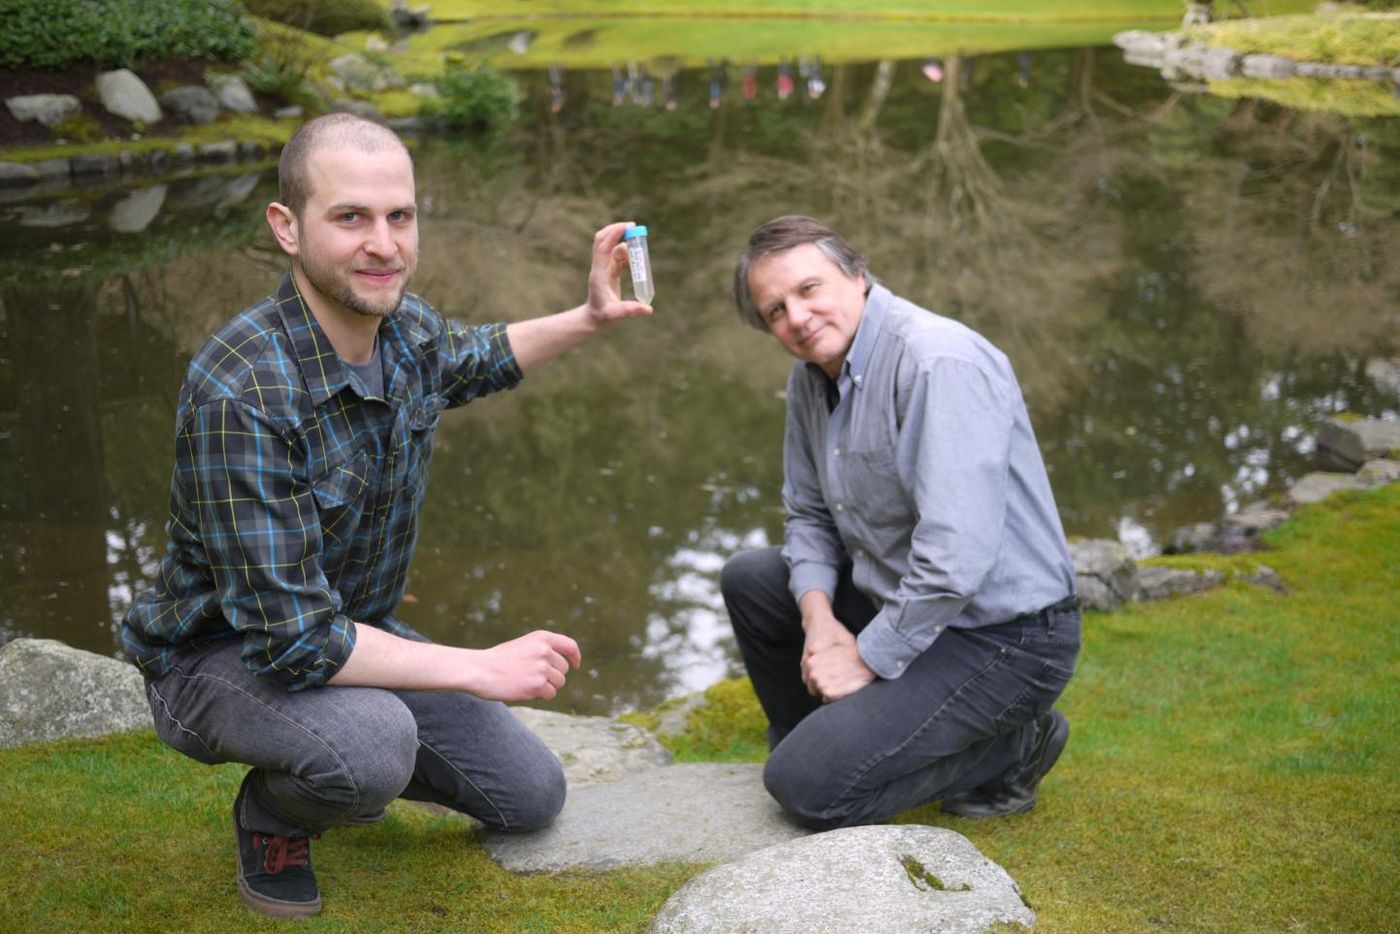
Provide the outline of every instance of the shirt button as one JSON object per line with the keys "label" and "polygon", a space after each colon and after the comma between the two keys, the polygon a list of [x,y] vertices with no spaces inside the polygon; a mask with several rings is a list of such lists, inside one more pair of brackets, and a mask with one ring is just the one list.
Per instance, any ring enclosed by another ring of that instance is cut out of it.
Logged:
{"label": "shirt button", "polygon": [[864,558],[868,555],[864,549],[857,549],[857,557]]}
{"label": "shirt button", "polygon": [[905,665],[905,661],[901,660],[896,662],[896,668],[902,669]]}
{"label": "shirt button", "polygon": [[858,374],[857,375],[853,375],[852,380],[855,386],[860,386],[862,382],[862,376]]}
{"label": "shirt button", "polygon": [[840,457],[842,453],[841,449],[838,447],[834,449],[834,456]]}
{"label": "shirt button", "polygon": [[844,508],[843,504],[837,503],[834,508],[838,512],[843,512]]}

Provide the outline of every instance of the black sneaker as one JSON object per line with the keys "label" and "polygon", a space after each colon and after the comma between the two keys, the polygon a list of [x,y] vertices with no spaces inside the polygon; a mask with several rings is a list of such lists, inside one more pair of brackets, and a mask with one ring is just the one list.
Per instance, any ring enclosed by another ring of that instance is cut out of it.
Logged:
{"label": "black sneaker", "polygon": [[949,797],[942,802],[942,811],[972,820],[1026,813],[1035,806],[1037,786],[1055,764],[1067,742],[1069,731],[1067,719],[1058,710],[1051,710],[1036,721],[1038,732],[1036,744],[1018,779],[990,783],[974,790]]}
{"label": "black sneaker", "polygon": [[322,905],[310,857],[310,837],[290,837],[243,830],[238,818],[239,807],[242,797],[241,791],[234,804],[234,822],[238,848],[237,882],[240,899],[253,910],[275,917],[292,918],[312,916],[320,913]]}

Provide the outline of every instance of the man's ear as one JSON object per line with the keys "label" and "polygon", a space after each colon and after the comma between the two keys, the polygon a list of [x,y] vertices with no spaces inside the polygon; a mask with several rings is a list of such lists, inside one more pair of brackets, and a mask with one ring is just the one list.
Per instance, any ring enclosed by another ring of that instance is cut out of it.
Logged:
{"label": "man's ear", "polygon": [[266,213],[266,219],[280,247],[290,256],[297,256],[299,251],[297,224],[296,216],[289,207],[276,201],[269,203]]}

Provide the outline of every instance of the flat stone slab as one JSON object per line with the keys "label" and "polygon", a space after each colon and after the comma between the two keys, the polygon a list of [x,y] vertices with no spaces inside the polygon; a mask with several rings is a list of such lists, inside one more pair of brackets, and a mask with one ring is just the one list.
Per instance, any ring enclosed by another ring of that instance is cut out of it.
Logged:
{"label": "flat stone slab", "polygon": [[681,764],[648,771],[611,783],[570,790],[564,810],[551,828],[524,836],[485,831],[483,837],[488,855],[506,869],[518,872],[559,871],[569,869],[604,870],[669,862],[726,862],[771,845],[796,839],[812,832],[789,822],[761,784],[761,764]]}
{"label": "flat stone slab", "polygon": [[726,934],[737,931],[770,934],[805,934],[815,931],[904,932],[983,932],[995,925],[1033,925],[1036,917],[1022,899],[1018,886],[1005,870],[982,855],[965,837],[948,829],[920,826],[869,826],[836,830],[773,846],[697,876],[672,895],[653,922],[652,934]]}
{"label": "flat stone slab", "polygon": [[584,717],[515,706],[511,711],[560,758],[571,794],[576,789],[638,775],[671,763],[672,756],[650,733],[638,727],[605,717]]}

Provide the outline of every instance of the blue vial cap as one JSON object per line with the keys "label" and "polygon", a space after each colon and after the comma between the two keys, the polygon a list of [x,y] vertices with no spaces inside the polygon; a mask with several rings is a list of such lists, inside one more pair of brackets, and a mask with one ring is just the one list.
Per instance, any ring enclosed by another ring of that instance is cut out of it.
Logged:
{"label": "blue vial cap", "polygon": [[631,240],[640,237],[646,237],[648,233],[646,226],[638,225],[627,229],[624,234],[624,241]]}

